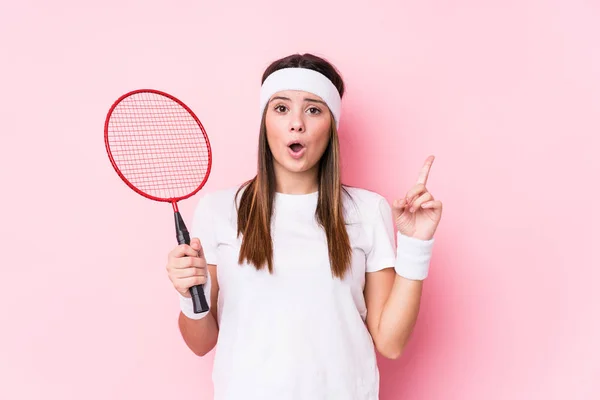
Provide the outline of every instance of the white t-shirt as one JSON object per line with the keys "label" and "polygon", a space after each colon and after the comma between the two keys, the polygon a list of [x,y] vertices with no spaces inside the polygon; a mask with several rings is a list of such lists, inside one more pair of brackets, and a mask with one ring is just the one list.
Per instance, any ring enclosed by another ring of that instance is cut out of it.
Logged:
{"label": "white t-shirt", "polygon": [[347,187],[352,199],[344,195],[346,221],[352,249],[352,269],[342,280],[331,275],[326,236],[314,217],[319,192],[302,195],[276,194],[271,229],[273,244],[274,275],[269,274],[267,267],[258,272],[252,265],[237,263],[242,239],[237,237],[237,219],[234,197],[238,186],[206,194],[200,198],[194,215],[191,236],[200,238],[208,264],[216,264],[219,288],[218,303],[219,333],[213,368],[214,400],[375,400],[379,398],[379,375],[374,344],[365,324],[367,310],[363,293],[366,273],[394,266],[396,254],[391,208],[384,197],[374,192],[363,189]]}

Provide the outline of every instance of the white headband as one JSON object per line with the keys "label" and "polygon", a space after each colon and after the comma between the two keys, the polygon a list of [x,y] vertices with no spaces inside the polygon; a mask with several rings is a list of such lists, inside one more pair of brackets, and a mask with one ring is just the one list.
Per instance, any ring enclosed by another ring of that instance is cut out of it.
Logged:
{"label": "white headband", "polygon": [[341,99],[338,90],[328,78],[319,72],[310,69],[302,68],[284,68],[274,72],[267,77],[261,88],[260,97],[260,114],[261,116],[271,96],[280,91],[287,90],[299,90],[309,92],[322,98],[328,106],[336,121],[336,128],[339,127],[339,122],[341,111]]}

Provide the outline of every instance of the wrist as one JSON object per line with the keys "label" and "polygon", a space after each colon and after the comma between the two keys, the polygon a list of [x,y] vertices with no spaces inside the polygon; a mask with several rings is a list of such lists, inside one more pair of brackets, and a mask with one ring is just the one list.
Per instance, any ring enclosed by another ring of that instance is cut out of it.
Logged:
{"label": "wrist", "polygon": [[194,311],[193,302],[191,297],[187,297],[178,292],[179,298],[180,311],[189,319],[198,320],[204,318],[210,311],[205,312],[197,314]]}
{"label": "wrist", "polygon": [[203,291],[209,308],[210,309],[202,313],[195,313],[192,298],[185,296],[178,292],[180,309],[183,314],[190,319],[197,320],[204,318],[210,311],[211,300],[210,296],[211,290],[211,286],[210,273],[207,276],[207,282],[203,286]]}
{"label": "wrist", "polygon": [[433,246],[435,239],[433,238],[426,240],[407,236],[397,231],[397,255],[395,265],[395,270],[397,274],[411,280],[424,280],[428,275]]}

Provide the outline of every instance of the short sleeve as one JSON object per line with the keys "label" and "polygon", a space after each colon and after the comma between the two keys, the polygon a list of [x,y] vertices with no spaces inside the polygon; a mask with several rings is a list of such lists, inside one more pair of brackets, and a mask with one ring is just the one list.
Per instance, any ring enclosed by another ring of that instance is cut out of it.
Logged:
{"label": "short sleeve", "polygon": [[207,264],[217,264],[217,254],[216,225],[214,222],[215,218],[214,219],[215,208],[211,205],[212,197],[210,194],[204,194],[199,200],[196,206],[193,218],[192,227],[190,234],[190,238],[198,237],[200,241],[204,252],[204,254]]}
{"label": "short sleeve", "polygon": [[375,209],[368,214],[369,221],[366,221],[367,228],[370,232],[370,249],[366,255],[366,272],[373,272],[388,268],[394,268],[396,256],[394,228],[391,208],[385,198],[381,197]]}

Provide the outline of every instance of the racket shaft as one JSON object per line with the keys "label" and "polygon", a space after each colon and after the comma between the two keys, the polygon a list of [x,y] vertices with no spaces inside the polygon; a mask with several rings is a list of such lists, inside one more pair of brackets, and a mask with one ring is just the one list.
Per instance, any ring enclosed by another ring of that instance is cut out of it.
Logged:
{"label": "racket shaft", "polygon": [[[194,311],[196,314],[208,311],[209,309],[204,292],[203,285],[196,285],[189,288],[192,299]],[[190,245],[190,238],[189,233],[184,222],[180,212],[176,211],[175,214],[175,218],[176,234],[179,245],[184,244]]]}

